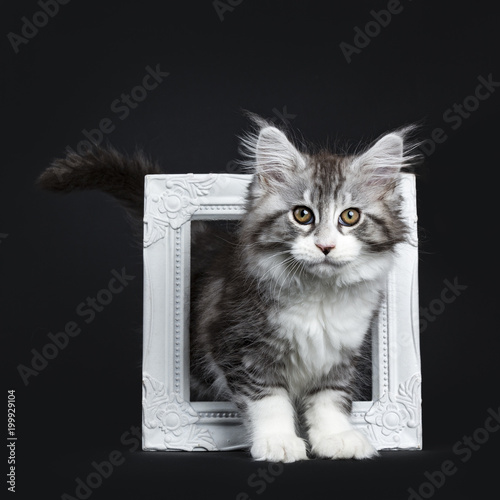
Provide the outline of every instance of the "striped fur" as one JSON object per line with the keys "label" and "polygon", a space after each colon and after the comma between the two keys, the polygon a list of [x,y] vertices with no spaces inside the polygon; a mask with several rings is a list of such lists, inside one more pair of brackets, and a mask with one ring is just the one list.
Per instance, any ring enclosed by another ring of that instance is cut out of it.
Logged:
{"label": "striped fur", "polygon": [[[366,351],[367,335],[381,299],[385,278],[391,266],[396,246],[406,239],[407,228],[401,214],[401,200],[397,188],[401,169],[413,159],[404,142],[408,130],[387,134],[365,151],[355,155],[336,155],[325,151],[315,154],[299,151],[280,130],[258,119],[257,131],[242,138],[249,170],[255,174],[247,195],[246,214],[234,232],[216,238],[210,224],[193,222],[193,248],[191,315],[191,400],[233,400],[244,415],[252,445],[251,450],[254,459],[289,462],[307,458],[307,451],[324,458],[366,458],[375,455],[375,449],[349,424],[349,413],[356,390],[358,374],[356,367]],[[98,149],[87,155],[71,155],[54,163],[41,177],[41,186],[60,191],[83,188],[99,188],[117,197],[137,216],[142,209],[142,175],[159,172],[157,167],[139,157],[129,160],[110,150]],[[300,224],[293,215],[295,207],[306,207],[315,215],[312,224]],[[340,217],[345,209],[356,209],[360,215],[358,224],[351,226],[344,225]]]}

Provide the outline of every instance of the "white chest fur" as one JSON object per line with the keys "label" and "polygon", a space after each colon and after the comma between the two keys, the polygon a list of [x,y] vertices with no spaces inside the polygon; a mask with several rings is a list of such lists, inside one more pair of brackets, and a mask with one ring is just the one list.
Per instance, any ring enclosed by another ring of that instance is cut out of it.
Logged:
{"label": "white chest fur", "polygon": [[329,372],[333,365],[341,363],[346,350],[355,350],[359,348],[368,329],[374,310],[378,303],[379,291],[372,285],[358,285],[348,288],[324,290],[304,295],[282,310],[277,318],[277,325],[280,335],[290,342],[292,350],[289,360],[290,389],[298,391],[305,387],[313,380]]}

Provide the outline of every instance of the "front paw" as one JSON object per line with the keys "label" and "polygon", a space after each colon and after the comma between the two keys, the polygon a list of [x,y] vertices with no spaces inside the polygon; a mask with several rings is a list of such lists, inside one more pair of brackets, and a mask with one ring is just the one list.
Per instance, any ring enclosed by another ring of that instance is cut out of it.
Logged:
{"label": "front paw", "polygon": [[304,441],[295,435],[277,435],[255,438],[251,450],[251,454],[254,459],[273,462],[293,462],[307,459],[306,446]]}
{"label": "front paw", "polygon": [[312,447],[312,452],[318,457],[334,459],[351,459],[349,458],[362,459],[371,458],[378,455],[377,451],[367,439],[359,432],[355,430],[349,430],[335,434],[328,434],[322,437],[318,437]]}

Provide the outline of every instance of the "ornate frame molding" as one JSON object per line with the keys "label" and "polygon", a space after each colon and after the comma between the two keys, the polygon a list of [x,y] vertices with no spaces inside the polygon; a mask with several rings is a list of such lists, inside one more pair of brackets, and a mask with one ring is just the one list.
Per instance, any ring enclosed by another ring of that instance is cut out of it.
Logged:
{"label": "ornate frame molding", "polygon": [[[216,174],[194,175],[146,175],[144,227],[144,342],[143,365],[143,450],[227,450],[247,447],[246,435],[237,411],[231,403],[189,401],[189,308],[190,286],[190,220],[228,220],[240,218],[244,212],[244,199],[251,175]],[[354,425],[368,437],[377,449],[422,449],[420,352],[419,345],[417,220],[415,180],[412,174],[404,174],[401,186],[404,201],[404,213],[411,227],[410,243],[400,245],[395,266],[387,280],[386,298],[381,307],[373,341],[373,401],[355,401],[351,418]]]}

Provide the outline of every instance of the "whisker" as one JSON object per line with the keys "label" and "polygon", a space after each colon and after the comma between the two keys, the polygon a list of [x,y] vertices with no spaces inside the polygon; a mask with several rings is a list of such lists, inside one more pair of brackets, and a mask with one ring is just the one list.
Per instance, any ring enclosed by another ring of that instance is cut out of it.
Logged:
{"label": "whisker", "polygon": [[261,281],[262,283],[267,275],[273,271],[278,267],[282,265],[284,266],[284,269],[280,275],[276,279],[276,287],[280,277],[287,268],[288,263],[294,259],[294,258],[295,257],[291,256],[289,257],[283,261],[281,261],[276,264],[269,269],[263,276],[259,278],[259,283],[258,281],[257,287],[260,288]]}
{"label": "whisker", "polygon": [[[280,288],[278,295],[277,303],[279,304],[279,302],[281,294],[283,287],[286,283],[286,281],[292,272],[296,269],[298,264],[301,262],[296,260],[294,264],[292,266],[290,271],[286,276]],[[291,281],[293,277],[293,273],[292,276],[290,279],[290,281]]]}
{"label": "whisker", "polygon": [[[258,277],[254,277],[252,282],[256,280],[257,279],[259,279],[259,282],[269,273],[273,270],[278,266],[285,262],[287,262],[290,258],[294,258],[292,256],[282,261],[280,261],[274,265],[263,274],[265,275]],[[282,255],[288,253],[288,250],[284,250],[286,251],[277,252],[263,260],[262,262],[266,262],[266,261],[279,255]],[[246,284],[248,280],[247,276],[244,283]]]}

